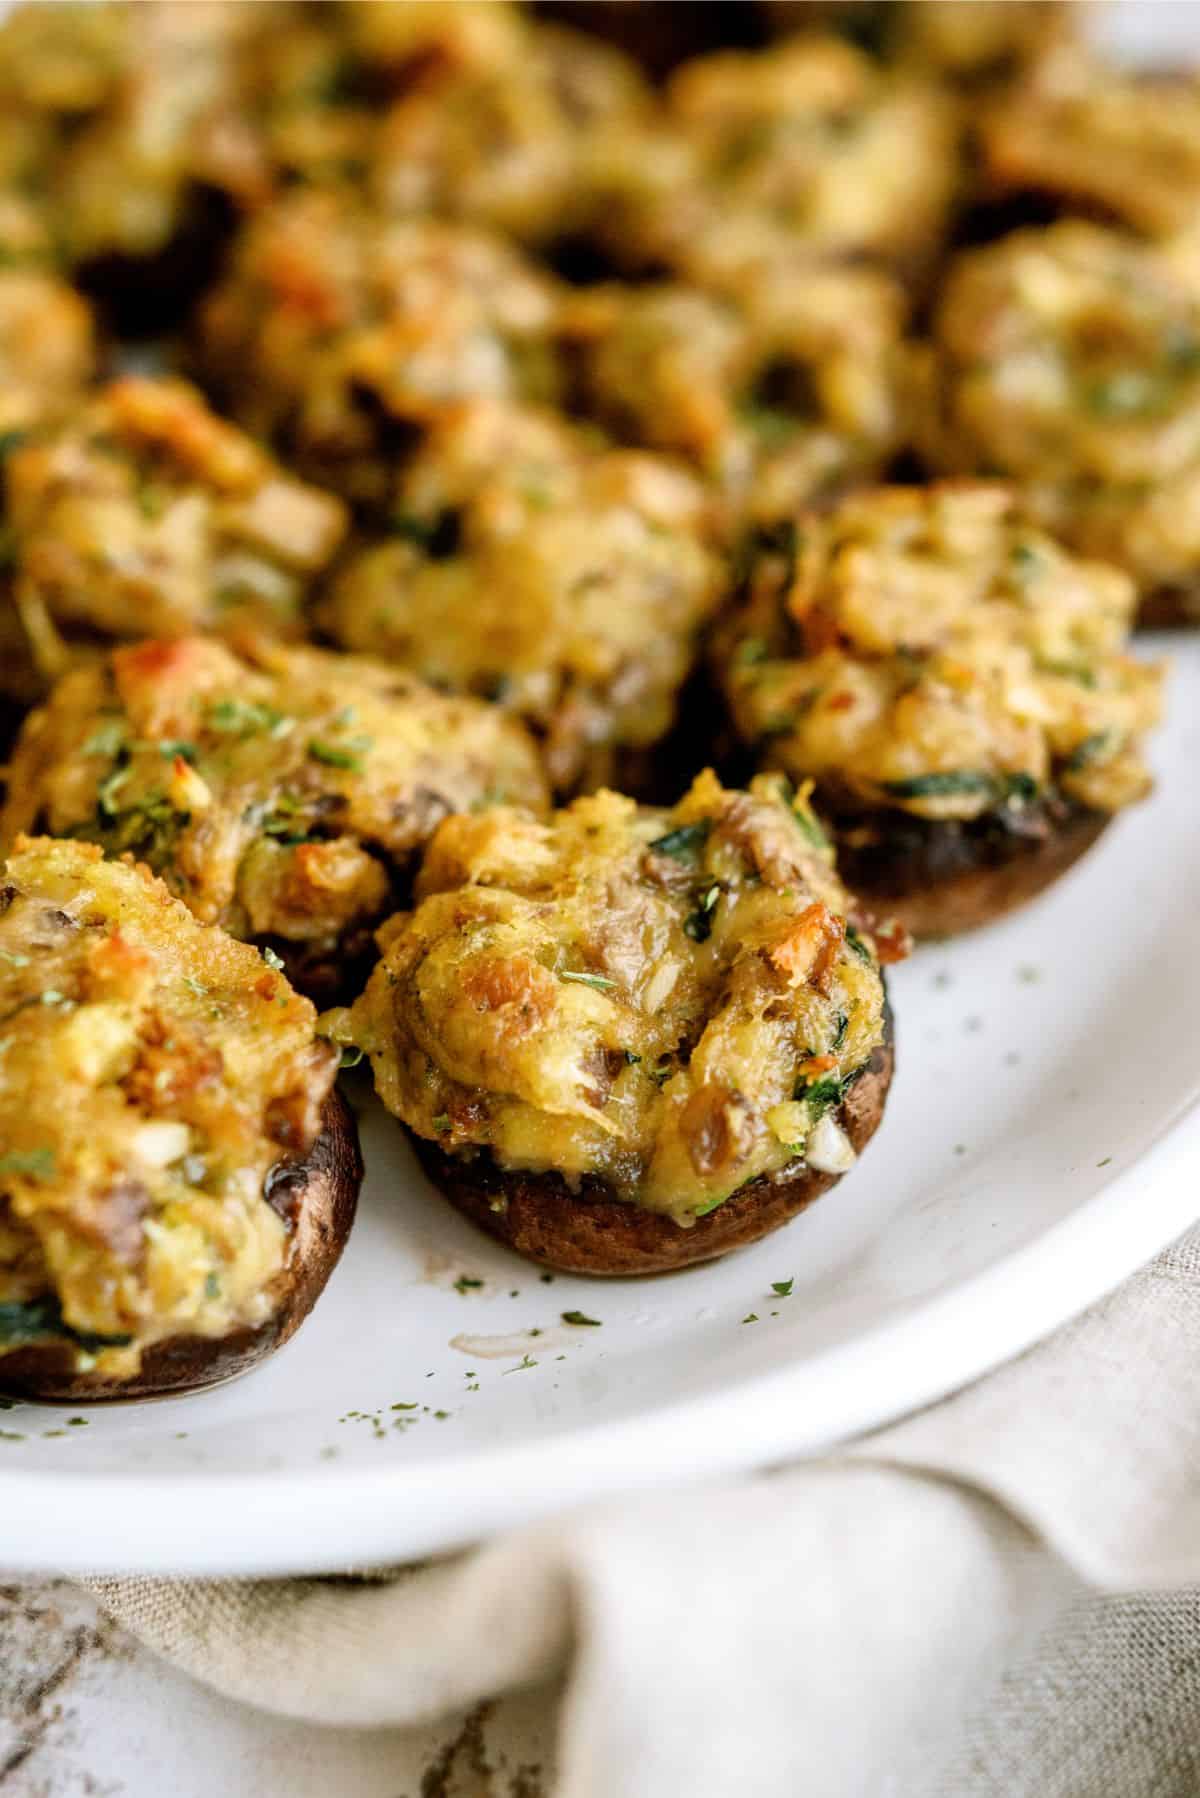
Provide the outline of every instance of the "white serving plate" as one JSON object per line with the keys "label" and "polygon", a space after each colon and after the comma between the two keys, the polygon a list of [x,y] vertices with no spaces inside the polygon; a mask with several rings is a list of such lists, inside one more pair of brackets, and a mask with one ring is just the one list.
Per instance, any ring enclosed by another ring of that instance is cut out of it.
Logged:
{"label": "white serving plate", "polygon": [[[899,1066],[884,1125],[859,1166],[831,1196],[771,1239],[720,1264],[649,1281],[541,1280],[537,1271],[477,1234],[426,1185],[399,1130],[360,1090],[368,1178],[355,1234],[324,1298],[298,1338],[260,1371],[205,1396],[77,1411],[21,1406],[0,1413],[0,1566],[16,1570],[242,1573],[329,1570],[424,1555],[574,1503],[709,1476],[818,1449],[947,1392],[1023,1348],[1111,1288],[1200,1215],[1200,807],[1200,638],[1174,639],[1169,722],[1155,749],[1160,785],[1153,799],[1116,822],[1083,864],[1017,918],[951,946],[928,948],[892,974]],[[561,1324],[569,1309],[601,1319],[599,1329]]]}

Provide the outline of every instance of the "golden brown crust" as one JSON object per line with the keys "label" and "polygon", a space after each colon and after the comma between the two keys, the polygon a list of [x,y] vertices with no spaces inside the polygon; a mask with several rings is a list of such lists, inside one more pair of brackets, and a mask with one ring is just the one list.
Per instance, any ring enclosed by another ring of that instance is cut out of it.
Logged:
{"label": "golden brown crust", "polygon": [[253,1368],[286,1342],[303,1322],[323,1290],[341,1254],[353,1222],[363,1169],[354,1115],[336,1088],[326,1101],[321,1132],[309,1153],[297,1163],[278,1163],[268,1176],[264,1195],[293,1225],[292,1249],[286,1266],[276,1281],[277,1302],[268,1322],[257,1329],[242,1328],[216,1340],[185,1334],[160,1341],[143,1352],[139,1374],[128,1380],[78,1371],[76,1346],[61,1339],[47,1339],[0,1356],[0,1389],[7,1394],[43,1403],[74,1403],[180,1395],[229,1380]]}
{"label": "golden brown crust", "polygon": [[1027,903],[1066,872],[1091,846],[1110,820],[1106,814],[1075,807],[1057,816],[1043,807],[1021,818],[1019,828],[994,817],[968,822],[919,820],[893,811],[835,823],[841,875],[867,905],[899,921],[920,941],[946,938],[988,925]]}
{"label": "golden brown crust", "polygon": [[[606,1196],[605,1182],[587,1178],[576,1195],[556,1173],[505,1173],[485,1156],[469,1162],[446,1155],[435,1143],[413,1136],[413,1144],[427,1175],[449,1201],[480,1228],[528,1259],[566,1273],[618,1277],[657,1274],[712,1260],[756,1241],[779,1228],[837,1183],[839,1176],[806,1168],[787,1178],[759,1176],[688,1228],[682,1228],[668,1216]],[[890,1011],[886,1036],[834,1114],[857,1153],[862,1151],[881,1121],[895,1063]]]}

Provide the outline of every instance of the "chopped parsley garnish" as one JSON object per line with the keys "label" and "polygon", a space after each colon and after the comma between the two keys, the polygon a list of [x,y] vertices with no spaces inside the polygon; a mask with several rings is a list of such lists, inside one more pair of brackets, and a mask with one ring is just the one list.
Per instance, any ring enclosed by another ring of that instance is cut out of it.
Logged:
{"label": "chopped parsley garnish", "polygon": [[95,728],[82,745],[81,753],[86,756],[96,755],[111,758],[118,753],[124,741],[125,733],[125,722],[118,718],[108,718]]}
{"label": "chopped parsley garnish", "polygon": [[769,645],[765,639],[755,636],[751,636],[742,640],[738,645],[733,656],[733,665],[738,668],[755,666],[766,660],[769,654]]}
{"label": "chopped parsley garnish", "polygon": [[627,1065],[637,1065],[641,1063],[642,1059],[641,1055],[629,1049],[625,1049],[621,1052]]}
{"label": "chopped parsley garnish", "polygon": [[204,1294],[207,1299],[217,1299],[221,1293],[221,1284],[218,1274],[214,1271],[209,1271],[205,1277]]}
{"label": "chopped parsley garnish", "polygon": [[1067,760],[1067,769],[1073,772],[1081,771],[1095,762],[1103,759],[1114,750],[1118,741],[1116,732],[1105,730],[1089,736],[1078,745]]}
{"label": "chopped parsley garnish", "polygon": [[[283,792],[275,801],[273,809],[267,812],[258,821],[258,827],[264,835],[278,839],[283,847],[295,846],[310,841],[310,835],[299,820],[304,807],[302,800],[294,794]],[[251,808],[247,814],[248,821],[255,821],[255,808]]]}
{"label": "chopped parsley garnish", "polygon": [[831,1046],[832,1051],[836,1051],[842,1047],[847,1033],[849,1020],[847,1014],[839,1011],[836,1015],[836,1023],[835,1032]]}
{"label": "chopped parsley garnish", "polygon": [[434,1116],[432,1120],[432,1125],[435,1131],[440,1134],[448,1132],[451,1127],[451,1121],[448,1114],[442,1113]]}
{"label": "chopped parsley garnish", "polygon": [[[132,1339],[129,1334],[105,1335],[77,1330],[65,1322],[57,1298],[48,1296],[34,1301],[0,1303],[0,1345],[10,1347],[37,1341],[48,1336],[64,1337],[88,1353],[107,1347],[128,1346]],[[70,1418],[67,1424],[77,1426],[86,1423],[86,1419]]]}
{"label": "chopped parsley garnish", "polygon": [[201,981],[189,975],[184,975],[182,981],[183,985],[194,995],[198,997],[207,997],[209,989]]}
{"label": "chopped parsley garnish", "polygon": [[807,807],[801,804],[794,804],[791,808],[791,815],[805,837],[817,850],[826,851],[830,848],[829,840],[815,817]]}
{"label": "chopped parsley garnish", "polygon": [[460,1294],[464,1294],[469,1291],[482,1288],[484,1283],[482,1279],[464,1275],[458,1276],[454,1283],[454,1290]]}
{"label": "chopped parsley garnish", "polygon": [[173,759],[178,756],[190,764],[194,765],[198,756],[197,746],[188,740],[176,739],[165,739],[158,742],[157,747],[159,755],[165,759]]}
{"label": "chopped parsley garnish", "polygon": [[285,964],[281,956],[270,946],[264,946],[261,950],[262,958],[269,968],[281,973],[285,968]]}
{"label": "chopped parsley garnish", "polygon": [[758,1315],[752,1312],[748,1314],[741,1320],[742,1324],[747,1324],[759,1321]]}
{"label": "chopped parsley garnish", "polygon": [[608,977],[586,972],[566,970],[560,972],[559,978],[564,981],[573,982],[602,991],[609,990],[615,987],[616,982]]}
{"label": "chopped parsley garnish", "polygon": [[771,1283],[772,1292],[781,1297],[791,1296],[794,1283],[794,1277],[789,1277],[788,1279]]}
{"label": "chopped parsley garnish", "polygon": [[1025,803],[1031,802],[1037,797],[1038,783],[1032,775],[1024,772],[1017,772],[1006,777],[1005,786],[1005,796],[1009,802],[1018,801]]}
{"label": "chopped parsley garnish", "polygon": [[601,1321],[585,1314],[579,1310],[572,1310],[561,1313],[561,1319],[564,1324],[577,1327],[601,1327]]}
{"label": "chopped parsley garnish", "polygon": [[211,728],[222,733],[245,737],[266,732],[274,736],[286,736],[294,726],[294,720],[269,705],[232,698],[227,698],[210,703],[206,712],[206,721]]}
{"label": "chopped parsley garnish", "polygon": [[760,403],[754,400],[746,400],[738,408],[738,414],[742,421],[767,449],[782,447],[795,437],[800,427],[800,418],[780,407]]}
{"label": "chopped parsley garnish", "polygon": [[1000,777],[973,770],[954,770],[933,772],[900,780],[882,783],[884,791],[892,798],[903,800],[982,795],[997,804],[1005,800],[1030,801],[1037,796],[1037,780],[1029,773],[1019,772]]}
{"label": "chopped parsley garnish", "polygon": [[650,842],[648,847],[651,852],[682,860],[697,854],[706,842],[711,831],[711,820],[704,819],[697,822],[681,826]]}
{"label": "chopped parsley garnish", "polygon": [[852,923],[847,923],[846,930],[846,942],[853,952],[862,960],[873,965],[874,958],[868,944],[859,931]]}
{"label": "chopped parsley garnish", "polygon": [[967,770],[930,773],[882,783],[884,790],[891,796],[898,799],[915,799],[982,794],[993,796],[996,789],[995,779],[989,774]]}
{"label": "chopped parsley garnish", "polygon": [[1151,405],[1161,402],[1165,396],[1162,383],[1143,371],[1130,369],[1091,383],[1085,387],[1082,396],[1085,407],[1095,415],[1103,417],[1122,417],[1145,412]]}
{"label": "chopped parsley garnish", "polygon": [[811,1083],[802,1079],[798,1081],[794,1091],[794,1098],[806,1102],[814,1122],[841,1102],[849,1082],[834,1074],[828,1074]]}
{"label": "chopped parsley garnish", "polygon": [[116,817],[120,809],[117,798],[121,788],[128,782],[131,772],[128,767],[118,767],[111,772],[99,786],[97,790],[97,803],[99,812],[104,816],[110,818]]}
{"label": "chopped parsley garnish", "polygon": [[537,1361],[526,1354],[523,1358],[521,1362],[510,1368],[502,1371],[508,1374],[533,1368],[538,1365]]}
{"label": "chopped parsley garnish", "polygon": [[712,926],[711,914],[720,897],[721,891],[719,884],[714,884],[705,892],[700,901],[699,907],[684,920],[683,930],[690,939],[698,943],[706,941],[711,934]]}
{"label": "chopped parsley garnish", "polygon": [[340,1069],[349,1069],[357,1066],[364,1060],[364,1050],[357,1045],[346,1045],[341,1048],[339,1064]]}
{"label": "chopped parsley garnish", "polygon": [[313,760],[330,767],[360,773],[363,768],[363,755],[373,746],[373,739],[365,736],[348,740],[345,745],[331,744],[321,739],[311,739],[307,746],[308,756]]}
{"label": "chopped parsley garnish", "polygon": [[0,1175],[18,1175],[46,1183],[54,1177],[56,1161],[54,1151],[47,1146],[29,1151],[11,1151],[0,1156]]}
{"label": "chopped parsley garnish", "polygon": [[1017,542],[1012,548],[1010,557],[1014,573],[1021,579],[1026,579],[1033,575],[1045,560],[1040,551],[1035,545],[1025,542]]}

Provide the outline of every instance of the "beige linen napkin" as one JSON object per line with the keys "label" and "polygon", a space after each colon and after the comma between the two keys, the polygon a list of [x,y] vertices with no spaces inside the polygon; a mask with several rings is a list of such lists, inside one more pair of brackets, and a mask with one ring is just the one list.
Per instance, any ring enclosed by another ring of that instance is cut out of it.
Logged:
{"label": "beige linen napkin", "polygon": [[[96,1580],[94,1589],[115,1618],[181,1668],[237,1699],[304,1720],[363,1726],[421,1722],[486,1697],[563,1677],[556,1798],[927,1798],[1185,1798],[1200,1790],[1200,1602],[1185,1589],[1200,1578],[1200,1227],[1108,1299],[1025,1356],[939,1405],[817,1461],[706,1492],[666,1493],[536,1526],[459,1558],[370,1582]],[[1100,1598],[1156,1586],[1165,1596]]]}

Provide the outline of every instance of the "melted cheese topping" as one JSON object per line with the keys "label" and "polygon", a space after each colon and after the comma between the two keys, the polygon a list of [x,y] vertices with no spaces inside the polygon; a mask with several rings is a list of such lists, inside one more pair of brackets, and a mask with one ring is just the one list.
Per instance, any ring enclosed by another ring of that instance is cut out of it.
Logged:
{"label": "melted cheese topping", "polygon": [[926,443],[933,465],[948,471],[990,470],[1017,481],[1026,510],[1084,553],[1113,559],[1148,586],[1192,583],[1200,549],[1200,262],[1187,244],[1167,255],[1113,231],[1073,221],[1023,232],[961,257],[946,285],[935,321],[933,347],[922,369]]}
{"label": "melted cheese topping", "polygon": [[138,644],[64,678],[45,707],[27,722],[12,764],[8,803],[0,823],[4,839],[33,828],[94,840],[112,852],[133,851],[161,874],[198,917],[243,937],[273,937],[335,951],[339,942],[370,924],[384,912],[394,879],[444,815],[502,797],[537,808],[546,802],[536,750],[517,725],[480,701],[442,697],[402,673],[332,653],[244,639],[239,652],[208,639]]}
{"label": "melted cheese topping", "polygon": [[723,568],[707,544],[706,495],[688,472],[645,452],[595,450],[581,434],[550,416],[476,405],[459,409],[431,434],[402,480],[393,519],[396,536],[348,561],[321,616],[324,625],[342,645],[406,665],[437,685],[491,696],[529,721],[542,738],[551,783],[560,790],[607,775],[615,748],[648,745],[662,736],[673,720],[677,692],[693,662],[698,631],[719,597]]}
{"label": "melted cheese topping", "polygon": [[333,1050],[315,1037],[315,1010],[250,948],[202,926],[142,867],[104,860],[99,849],[83,844],[21,838],[4,868],[0,924],[0,1350],[65,1331],[86,1364],[117,1376],[136,1373],[142,1348],[178,1331],[213,1337],[267,1320],[289,1251],[285,1223],[264,1198],[264,1179],[277,1160],[311,1147],[337,1064]]}
{"label": "melted cheese topping", "polygon": [[335,1035],[369,1053],[382,1101],[413,1130],[457,1154],[486,1149],[501,1167],[599,1176],[618,1197],[689,1223],[755,1177],[798,1166],[809,1134],[882,1041],[884,992],[873,946],[846,923],[847,898],[832,869],[832,857],[803,799],[790,806],[779,783],[766,776],[748,794],[726,791],[706,772],[672,812],[644,809],[609,791],[578,800],[547,823],[516,811],[447,820],[432,842],[418,884],[416,910],[394,918],[380,933],[381,961],[360,1001],[328,1021]]}
{"label": "melted cheese topping", "polygon": [[1035,802],[1053,787],[1084,806],[1114,812],[1149,789],[1140,740],[1160,716],[1161,671],[1124,653],[1135,601],[1129,578],[1108,566],[1075,560],[1022,519],[1012,492],[1000,486],[949,483],[926,489],[880,489],[847,499],[825,515],[808,515],[791,533],[778,533],[759,558],[744,604],[717,641],[716,664],[739,734],[796,779],[813,778],[839,803],[893,806],[927,819],[967,818]]}

